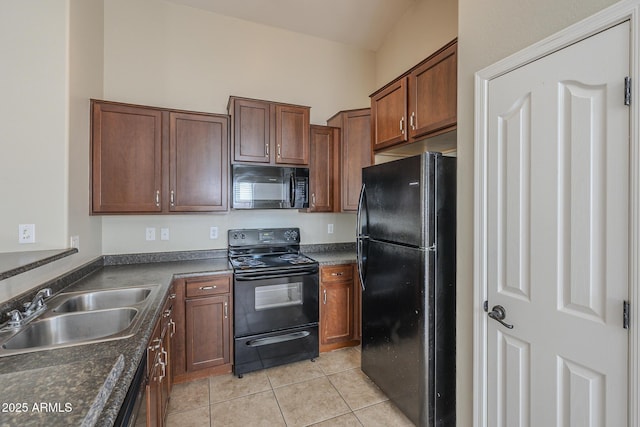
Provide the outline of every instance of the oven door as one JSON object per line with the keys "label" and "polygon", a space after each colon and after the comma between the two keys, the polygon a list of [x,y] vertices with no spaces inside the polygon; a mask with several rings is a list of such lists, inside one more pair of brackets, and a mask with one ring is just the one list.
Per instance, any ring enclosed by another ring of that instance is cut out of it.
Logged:
{"label": "oven door", "polygon": [[319,288],[317,267],[310,272],[270,277],[261,276],[255,277],[243,277],[237,273],[234,277],[234,338],[242,337],[275,331],[304,325],[317,323],[319,318]]}

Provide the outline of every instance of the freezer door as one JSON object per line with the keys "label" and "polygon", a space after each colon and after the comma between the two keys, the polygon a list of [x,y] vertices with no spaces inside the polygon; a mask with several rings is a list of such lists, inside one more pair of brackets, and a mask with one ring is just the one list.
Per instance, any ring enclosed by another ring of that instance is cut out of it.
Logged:
{"label": "freezer door", "polygon": [[[430,246],[425,238],[428,232],[425,226],[432,220],[428,210],[432,207],[432,202],[428,198],[433,198],[433,164],[434,154],[428,153],[424,156],[416,156],[369,167],[363,169],[363,183],[365,190],[365,207],[369,236],[374,239],[399,243],[417,247],[426,247]],[[423,157],[428,164],[423,168]]]}

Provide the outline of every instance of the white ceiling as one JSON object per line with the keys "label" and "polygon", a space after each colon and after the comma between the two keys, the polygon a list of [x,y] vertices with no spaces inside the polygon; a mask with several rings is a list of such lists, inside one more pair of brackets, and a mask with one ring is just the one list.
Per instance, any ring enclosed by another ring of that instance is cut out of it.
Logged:
{"label": "white ceiling", "polygon": [[370,50],[377,50],[385,36],[406,10],[418,0],[167,0],[172,2],[206,10],[223,15],[310,35]]}

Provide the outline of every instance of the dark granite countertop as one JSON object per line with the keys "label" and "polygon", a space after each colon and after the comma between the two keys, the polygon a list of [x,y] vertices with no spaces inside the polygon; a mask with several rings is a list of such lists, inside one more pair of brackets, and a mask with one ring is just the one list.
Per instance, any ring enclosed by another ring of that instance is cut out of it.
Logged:
{"label": "dark granite countertop", "polygon": [[2,357],[0,359],[0,380],[3,390],[0,396],[0,426],[81,425],[111,426],[114,422],[145,349],[170,284],[174,278],[231,272],[226,257],[202,260],[109,266],[103,267],[65,288],[64,292],[72,291],[102,289],[151,284],[158,284],[161,288],[145,311],[140,314],[143,318],[137,331],[133,336],[123,339]]}
{"label": "dark granite countertop", "polygon": [[338,250],[340,251],[324,252],[304,252],[304,254],[313,259],[317,261],[321,265],[334,265],[343,264],[356,263],[356,254],[355,250]]}
{"label": "dark granite countertop", "polygon": [[1,253],[0,254],[0,280],[6,279],[52,262],[78,252],[75,247],[70,249],[48,250]]}

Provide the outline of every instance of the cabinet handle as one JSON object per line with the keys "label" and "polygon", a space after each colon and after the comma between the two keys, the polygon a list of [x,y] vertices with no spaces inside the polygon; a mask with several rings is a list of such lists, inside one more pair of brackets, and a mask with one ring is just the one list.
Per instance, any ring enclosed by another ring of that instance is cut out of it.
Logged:
{"label": "cabinet handle", "polygon": [[228,302],[225,301],[224,304],[224,318],[227,319],[228,317]]}
{"label": "cabinet handle", "polygon": [[269,157],[269,145],[267,142],[265,145],[265,157]]}
{"label": "cabinet handle", "polygon": [[169,322],[169,323],[171,326],[172,330],[170,336],[171,337],[173,337],[175,335],[176,331],[176,324],[171,318]]}
{"label": "cabinet handle", "polygon": [[167,309],[169,310],[165,310],[165,312],[163,314],[163,318],[167,318],[171,316],[171,309]]}
{"label": "cabinet handle", "polygon": [[215,289],[218,287],[214,285],[215,286],[201,286],[200,285],[199,290],[210,290]]}
{"label": "cabinet handle", "polygon": [[149,353],[150,351],[159,349],[160,347],[161,340],[159,338],[155,338],[147,348],[147,359],[149,359]]}
{"label": "cabinet handle", "polygon": [[173,190],[171,190],[170,195],[170,203],[173,208],[175,205],[175,191]]}
{"label": "cabinet handle", "polygon": [[156,207],[160,207],[160,191],[158,190],[157,189],[155,197]]}
{"label": "cabinet handle", "polygon": [[412,130],[415,130],[416,126],[415,119],[415,112],[412,112],[410,118],[410,125]]}
{"label": "cabinet handle", "polygon": [[315,193],[312,193],[312,207],[315,207],[316,203]]}
{"label": "cabinet handle", "polygon": [[162,357],[159,358],[158,362],[161,364],[162,368],[162,375],[158,378],[158,382],[160,382],[166,377],[166,373],[167,355],[168,355],[165,349],[163,347],[161,351],[161,357],[163,354],[164,356],[164,360],[163,362]]}
{"label": "cabinet handle", "polygon": [[277,155],[279,159],[281,156],[281,145],[279,144],[277,144]]}
{"label": "cabinet handle", "polygon": [[149,345],[149,350],[157,350],[160,348],[161,344],[161,339],[159,338],[155,338],[152,342],[150,346]]}
{"label": "cabinet handle", "polygon": [[327,303],[327,292],[325,288],[323,291],[323,304],[326,305]]}
{"label": "cabinet handle", "polygon": [[169,299],[174,299],[176,298],[176,294],[175,293],[171,293],[173,294],[170,294]]}
{"label": "cabinet handle", "polygon": [[337,272],[339,273],[331,273],[331,276],[341,276],[345,273],[341,272]]}
{"label": "cabinet handle", "polygon": [[400,130],[401,134],[402,134],[406,133],[404,131],[404,118],[403,116],[400,120]]}

